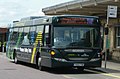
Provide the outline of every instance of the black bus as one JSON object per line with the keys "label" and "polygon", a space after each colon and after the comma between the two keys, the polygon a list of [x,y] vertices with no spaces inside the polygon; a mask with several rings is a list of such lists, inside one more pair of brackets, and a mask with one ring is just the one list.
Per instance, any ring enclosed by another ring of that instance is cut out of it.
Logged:
{"label": "black bus", "polygon": [[92,67],[101,67],[101,41],[101,34],[100,32],[101,24],[98,17],[90,16],[70,15],[62,15],[58,16],[48,16],[36,17],[32,17],[24,18],[19,21],[15,21],[13,24],[13,28],[12,26],[9,30],[9,36],[7,44],[7,57],[14,60],[15,63],[18,63],[18,61],[23,61],[29,63],[35,64],[40,68],[38,69],[42,70],[46,67],[52,68],[69,67],[73,68],[82,69]]}

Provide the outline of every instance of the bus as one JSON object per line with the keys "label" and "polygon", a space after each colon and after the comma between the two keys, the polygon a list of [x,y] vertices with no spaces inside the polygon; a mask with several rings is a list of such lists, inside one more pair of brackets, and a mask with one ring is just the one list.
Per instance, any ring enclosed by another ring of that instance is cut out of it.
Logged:
{"label": "bus", "polygon": [[21,61],[29,63],[34,64],[41,70],[44,70],[46,67],[51,68],[64,68],[62,67],[70,68],[74,68],[82,70],[85,68],[97,67],[101,67],[101,60],[102,62],[101,55],[102,48],[101,45],[101,35],[100,31],[101,25],[99,18],[95,16],[72,15],[57,15],[55,16],[49,16],[35,17],[31,17],[23,18],[19,21],[14,21],[13,23],[13,27],[9,28],[9,36],[7,44],[7,50],[6,54],[8,58],[12,59],[15,63],[19,63],[17,62]]}

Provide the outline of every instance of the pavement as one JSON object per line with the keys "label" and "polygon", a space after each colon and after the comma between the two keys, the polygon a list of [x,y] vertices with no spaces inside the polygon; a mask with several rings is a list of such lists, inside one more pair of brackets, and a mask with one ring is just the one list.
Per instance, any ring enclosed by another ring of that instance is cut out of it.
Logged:
{"label": "pavement", "polygon": [[108,60],[106,63],[106,68],[105,65],[105,61],[102,61],[102,67],[100,68],[95,68],[106,73],[120,73],[120,63],[118,63],[114,61]]}
{"label": "pavement", "polygon": [[[107,61],[106,64],[106,69],[105,66],[105,61],[102,61],[102,67],[100,68],[96,68],[92,69],[95,70],[95,69],[102,72],[109,73],[120,73],[120,63],[118,63],[114,61]],[[4,53],[0,52],[0,58],[1,56],[6,59],[8,59],[6,57],[6,53]]]}

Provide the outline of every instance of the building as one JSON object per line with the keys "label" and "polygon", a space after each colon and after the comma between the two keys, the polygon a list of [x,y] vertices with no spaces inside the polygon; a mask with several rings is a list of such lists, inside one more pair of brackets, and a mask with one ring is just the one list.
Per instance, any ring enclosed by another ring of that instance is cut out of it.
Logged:
{"label": "building", "polygon": [[[95,16],[99,16],[101,20],[102,24],[104,27],[108,27],[109,31],[108,36],[107,38],[104,34],[104,50],[105,48],[109,49],[109,53],[108,53],[110,58],[112,58],[114,60],[120,61],[120,0],[76,0],[72,1],[56,5],[51,6],[46,8],[43,8],[42,10],[45,14],[46,15],[55,15],[70,14],[85,15]],[[115,6],[117,6],[117,18],[109,18],[108,25],[107,22],[107,11],[108,5]]]}
{"label": "building", "polygon": [[0,52],[5,52],[6,50],[6,44],[8,32],[8,28],[6,28],[0,27]]}

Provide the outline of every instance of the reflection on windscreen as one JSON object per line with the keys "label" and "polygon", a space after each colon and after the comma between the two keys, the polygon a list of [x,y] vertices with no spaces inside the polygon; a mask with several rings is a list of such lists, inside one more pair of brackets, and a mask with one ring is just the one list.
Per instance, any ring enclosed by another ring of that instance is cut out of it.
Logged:
{"label": "reflection on windscreen", "polygon": [[54,46],[58,47],[61,46],[65,46],[63,47],[70,46],[85,47],[99,47],[99,36],[101,36],[97,34],[99,34],[99,28],[84,27],[54,27]]}

